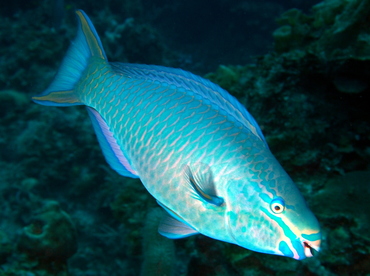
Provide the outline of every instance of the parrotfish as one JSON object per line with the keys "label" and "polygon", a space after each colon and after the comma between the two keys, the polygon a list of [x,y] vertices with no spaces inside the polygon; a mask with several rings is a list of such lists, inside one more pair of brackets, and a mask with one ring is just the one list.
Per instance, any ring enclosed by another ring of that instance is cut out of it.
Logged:
{"label": "parrotfish", "polygon": [[37,103],[49,106],[85,105],[106,160],[115,171],[126,177],[139,178],[147,190],[167,212],[158,229],[161,234],[169,238],[182,238],[200,233],[212,238],[241,246],[254,251],[302,259],[312,256],[312,249],[319,250],[321,238],[319,223],[308,207],[297,187],[272,154],[259,126],[245,107],[226,91],[210,81],[186,71],[161,66],[108,62],[98,34],[88,16],[81,10],[77,10],[78,26],[77,35],[72,43],[53,81],[45,91],[32,99]]}

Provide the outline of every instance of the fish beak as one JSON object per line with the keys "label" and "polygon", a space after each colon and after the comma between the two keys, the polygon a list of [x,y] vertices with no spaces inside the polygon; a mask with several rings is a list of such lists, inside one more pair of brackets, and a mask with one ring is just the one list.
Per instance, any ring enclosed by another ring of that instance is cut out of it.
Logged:
{"label": "fish beak", "polygon": [[320,251],[320,246],[321,240],[311,241],[304,240],[303,242],[304,252],[304,253],[307,258],[309,257],[313,257],[312,251],[313,249],[318,252]]}

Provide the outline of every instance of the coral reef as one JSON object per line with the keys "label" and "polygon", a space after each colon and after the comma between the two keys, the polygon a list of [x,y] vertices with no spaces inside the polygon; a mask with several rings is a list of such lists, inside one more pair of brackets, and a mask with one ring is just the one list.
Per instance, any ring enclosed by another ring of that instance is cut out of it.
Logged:
{"label": "coral reef", "polygon": [[325,189],[322,189],[315,197],[313,209],[322,219],[321,221],[327,232],[327,244],[320,257],[321,260],[339,274],[350,275],[353,273],[353,269],[352,264],[356,264],[361,271],[370,271],[369,257],[370,255],[370,235],[369,231],[370,225],[370,209],[367,208],[370,195],[370,171],[353,171],[329,180],[325,184]]}
{"label": "coral reef", "polygon": [[62,210],[57,202],[53,201],[48,201],[38,214],[33,217],[30,225],[24,227],[18,244],[19,250],[26,253],[29,257],[47,260],[48,262],[56,260],[65,261],[75,253],[77,249],[76,232],[74,225],[69,216],[69,215]]}
{"label": "coral reef", "polygon": [[2,229],[0,229],[0,264],[2,264],[6,263],[7,259],[7,258],[14,250],[14,245],[6,232]]}
{"label": "coral reef", "polygon": [[64,51],[68,46],[68,35],[73,35],[72,28],[66,37],[65,33],[66,29],[60,30],[61,35],[56,35],[55,31],[48,26],[45,2],[39,7],[34,7],[30,10],[26,10],[21,13],[22,17],[15,20],[8,17],[3,18],[0,22],[0,54],[1,58],[0,67],[0,77],[1,89],[9,89],[21,91],[42,90],[47,82],[35,83],[35,79],[39,79],[42,75],[49,80],[54,76],[54,69],[57,64],[57,59],[61,59]]}
{"label": "coral reef", "polygon": [[[33,275],[68,275],[68,271],[67,260],[77,251],[77,245],[76,230],[73,223],[68,214],[64,212],[56,201],[43,200],[37,196],[24,190],[8,189],[1,190],[1,195],[6,198],[7,203],[3,202],[2,205],[4,212],[12,216],[1,223],[0,229],[1,245],[0,263],[2,264],[2,275],[25,275],[30,272]],[[20,232],[16,230],[19,226],[20,220],[24,220],[27,224]],[[13,211],[6,211],[7,204],[11,204]]]}
{"label": "coral reef", "polygon": [[10,116],[10,113],[12,113],[14,117],[16,111],[17,111],[26,107],[26,106],[29,101],[25,94],[18,91],[12,90],[2,90],[4,91],[0,91],[0,118],[1,118],[5,119],[6,115]]}
{"label": "coral reef", "polygon": [[158,233],[158,226],[165,212],[162,208],[156,207],[148,212],[143,230],[143,261],[141,271],[141,276],[162,276],[164,275],[169,276],[174,275],[175,255],[175,250],[174,241],[166,238],[162,236]]}
{"label": "coral reef", "polygon": [[[370,208],[359,208],[359,206],[366,206],[370,195],[370,188],[368,184],[370,181],[370,171],[353,171],[338,177],[331,179],[325,184],[325,188],[316,197],[316,202],[312,208],[316,208],[316,212],[319,213],[328,220],[335,220],[341,217],[351,221],[351,224],[347,223],[346,225],[352,234],[360,239],[364,239],[368,242],[370,242],[370,234],[368,230],[370,227]],[[356,217],[352,215],[356,213]],[[347,204],[342,204],[344,202]]]}
{"label": "coral reef", "polygon": [[306,15],[297,9],[293,9],[286,12],[278,19],[278,23],[282,26],[274,32],[275,46],[275,50],[280,53],[294,50],[312,53],[319,56],[323,59],[328,60],[338,59],[342,58],[347,59],[350,57],[354,59],[367,60],[370,58],[370,49],[368,37],[368,31],[370,23],[368,16],[370,12],[370,2],[366,0],[343,1],[331,0],[326,0],[314,6],[310,15]]}
{"label": "coral reef", "polygon": [[43,207],[39,213],[33,217],[31,223],[24,227],[19,239],[18,246],[18,250],[25,253],[30,261],[27,262],[34,262],[34,269],[42,267],[43,269],[55,271],[61,270],[60,266],[66,269],[67,263],[67,259],[71,257],[77,250],[77,243],[75,227],[68,214],[62,210],[57,202],[53,201],[49,201],[44,203]]}

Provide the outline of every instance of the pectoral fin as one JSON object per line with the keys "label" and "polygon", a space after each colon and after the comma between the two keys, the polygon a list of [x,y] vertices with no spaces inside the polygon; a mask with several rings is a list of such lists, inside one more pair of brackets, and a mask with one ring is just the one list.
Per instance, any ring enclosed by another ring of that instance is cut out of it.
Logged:
{"label": "pectoral fin", "polygon": [[213,204],[217,206],[221,206],[224,202],[223,198],[219,197],[217,194],[215,183],[214,184],[211,168],[207,164],[201,163],[198,163],[190,165],[184,165],[184,174],[193,192],[194,197],[199,200],[207,202]]}

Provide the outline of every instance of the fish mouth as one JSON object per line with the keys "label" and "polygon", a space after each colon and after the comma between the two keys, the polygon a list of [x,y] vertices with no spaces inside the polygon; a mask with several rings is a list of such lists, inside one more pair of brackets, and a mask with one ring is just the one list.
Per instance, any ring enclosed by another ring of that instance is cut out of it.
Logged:
{"label": "fish mouth", "polygon": [[304,253],[307,258],[312,257],[313,257],[313,251],[315,251],[319,252],[320,250],[320,240],[315,241],[311,242],[306,240],[301,244],[303,244],[304,252]]}

